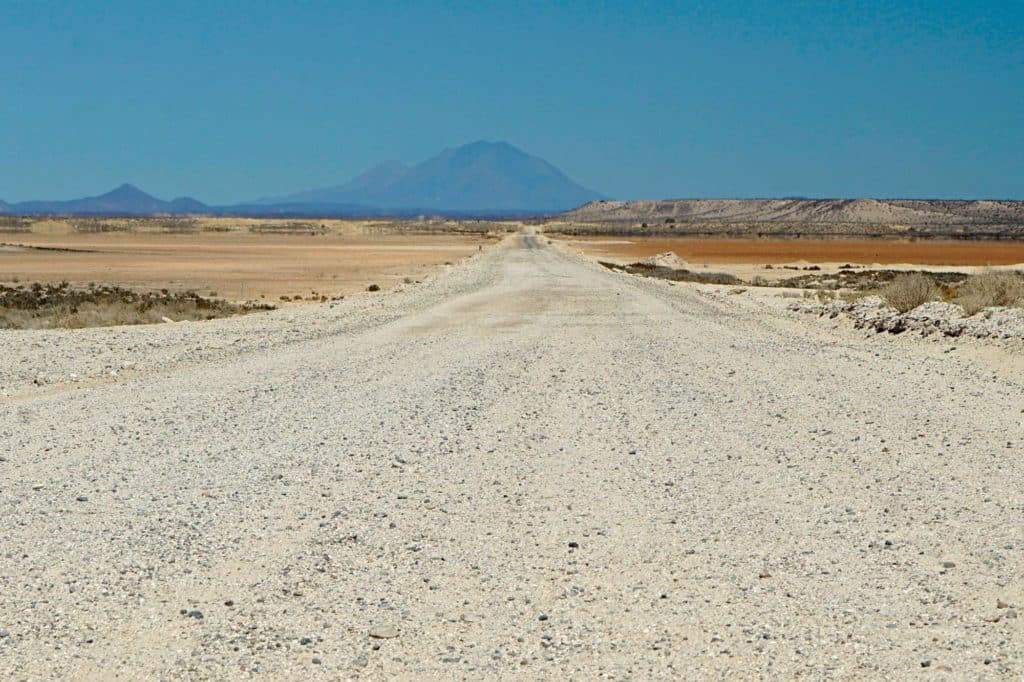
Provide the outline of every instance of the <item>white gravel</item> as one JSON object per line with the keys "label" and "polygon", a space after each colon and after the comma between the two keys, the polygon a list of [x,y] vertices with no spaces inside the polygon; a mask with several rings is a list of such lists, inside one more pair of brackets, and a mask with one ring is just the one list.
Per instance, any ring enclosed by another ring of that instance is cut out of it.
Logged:
{"label": "white gravel", "polygon": [[[3,332],[0,474],[0,679],[447,678],[806,678],[891,679],[944,671],[960,678],[1024,676],[1024,491],[1024,388],[1018,368],[975,350],[827,327],[814,318],[758,305],[750,297],[617,274],[524,236],[523,243],[490,250],[403,292],[359,295],[334,307],[311,306],[209,323],[73,332]],[[33,384],[37,372],[62,377],[77,371],[89,381]]]}

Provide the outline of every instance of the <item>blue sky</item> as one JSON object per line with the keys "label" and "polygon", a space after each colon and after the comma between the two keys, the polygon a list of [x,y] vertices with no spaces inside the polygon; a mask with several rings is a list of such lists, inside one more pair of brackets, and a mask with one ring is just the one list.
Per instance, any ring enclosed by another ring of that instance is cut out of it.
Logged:
{"label": "blue sky", "polygon": [[1024,197],[1024,2],[608,2],[178,2],[168,3],[0,0],[0,198],[10,201],[92,195],[128,180],[163,198],[186,194],[218,204],[340,183],[382,159],[420,161],[447,147],[479,139],[506,140],[557,165],[580,183],[612,197],[789,196]]}

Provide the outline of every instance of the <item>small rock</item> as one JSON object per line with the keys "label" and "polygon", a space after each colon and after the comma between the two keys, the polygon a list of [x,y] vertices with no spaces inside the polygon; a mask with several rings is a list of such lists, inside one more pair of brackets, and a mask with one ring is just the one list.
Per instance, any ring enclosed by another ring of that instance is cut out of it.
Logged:
{"label": "small rock", "polygon": [[353,660],[352,665],[355,667],[366,667],[368,664],[368,660],[364,655]]}
{"label": "small rock", "polygon": [[574,549],[579,548],[579,543],[574,541],[570,541],[569,543],[568,541],[568,547]]}
{"label": "small rock", "polygon": [[75,497],[76,501],[81,502],[87,502],[89,498],[84,495],[80,495]]}
{"label": "small rock", "polygon": [[950,569],[955,567],[956,566],[955,562],[946,560],[948,561],[943,561],[941,564],[943,569]]}
{"label": "small rock", "polygon": [[10,632],[8,630],[4,629],[0,629],[0,639],[8,638],[10,636]]}
{"label": "small rock", "polygon": [[322,660],[318,657],[313,657],[311,661],[313,665],[318,665],[322,664]]}
{"label": "small rock", "polygon": [[376,639],[389,639],[399,637],[399,632],[394,626],[387,624],[383,625],[375,626],[369,632],[369,637]]}
{"label": "small rock", "polygon": [[305,646],[313,643],[313,639],[309,637],[301,637],[299,644]]}
{"label": "small rock", "polygon": [[380,286],[376,284],[372,284],[367,287],[367,291],[373,292],[380,291]]}
{"label": "small rock", "polygon": [[922,660],[920,664],[922,668],[926,668],[930,667],[931,663],[931,661],[926,659],[927,660]]}
{"label": "small rock", "polygon": [[549,619],[548,615],[544,614],[540,614],[538,618],[539,621],[546,621]]}
{"label": "small rock", "polygon": [[997,599],[996,606],[996,608],[1001,609],[1010,608],[1011,606],[1010,604],[1006,602],[1001,599]]}

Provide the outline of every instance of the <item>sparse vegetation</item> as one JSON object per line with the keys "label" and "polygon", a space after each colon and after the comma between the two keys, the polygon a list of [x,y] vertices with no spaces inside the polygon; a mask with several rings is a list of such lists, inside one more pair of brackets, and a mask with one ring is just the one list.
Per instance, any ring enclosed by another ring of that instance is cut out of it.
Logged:
{"label": "sparse vegetation", "polygon": [[965,314],[972,315],[988,307],[1008,307],[1024,305],[1024,277],[1014,272],[1000,271],[988,271],[968,278],[959,287],[955,300],[964,310]]}
{"label": "sparse vegetation", "polygon": [[696,272],[684,269],[677,269],[637,262],[625,266],[605,261],[598,262],[607,269],[622,271],[633,274],[679,282],[688,282],[729,285],[744,284],[743,280],[731,274],[720,272]]}
{"label": "sparse vegetation", "polygon": [[907,312],[925,303],[939,299],[941,294],[940,288],[932,277],[923,273],[916,272],[897,275],[893,281],[882,289],[880,293],[883,299],[900,312]]}
{"label": "sparse vegetation", "polygon": [[194,292],[138,292],[114,286],[92,286],[82,289],[72,288],[66,281],[56,285],[35,283],[30,286],[0,287],[0,329],[77,328],[158,323],[163,321],[204,320],[273,308],[262,304],[238,304],[202,297]]}
{"label": "sparse vegetation", "polygon": [[0,232],[20,233],[25,232],[29,232],[34,221],[24,216],[16,216],[4,215],[0,217]]}

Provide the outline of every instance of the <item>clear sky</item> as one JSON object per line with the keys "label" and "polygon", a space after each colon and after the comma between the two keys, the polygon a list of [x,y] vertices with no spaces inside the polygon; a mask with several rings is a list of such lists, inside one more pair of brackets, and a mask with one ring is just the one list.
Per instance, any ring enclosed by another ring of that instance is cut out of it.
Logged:
{"label": "clear sky", "polygon": [[614,198],[787,196],[1024,197],[1024,2],[894,0],[890,2],[511,2],[176,2],[0,0],[0,198],[11,201],[97,195],[127,180],[164,199],[186,194],[211,203],[233,202],[343,182],[381,159],[421,161],[444,148],[479,139],[506,140],[559,166],[580,183]]}

